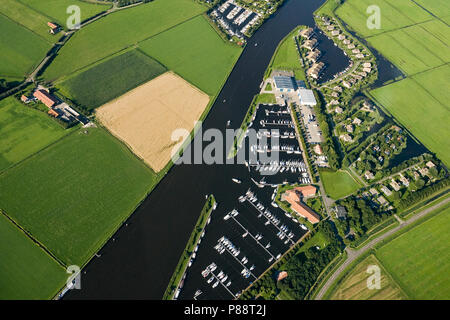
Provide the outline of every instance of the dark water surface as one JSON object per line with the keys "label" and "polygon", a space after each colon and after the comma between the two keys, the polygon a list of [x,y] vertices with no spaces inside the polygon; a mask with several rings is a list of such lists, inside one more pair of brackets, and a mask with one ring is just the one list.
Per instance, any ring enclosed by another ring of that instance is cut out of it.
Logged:
{"label": "dark water surface", "polygon": [[[95,258],[87,265],[82,274],[81,282],[82,290],[71,290],[65,297],[69,299],[161,299],[172,274],[184,249],[205,201],[205,195],[213,193],[222,208],[232,207],[239,195],[245,193],[249,186],[244,183],[238,185],[231,181],[231,177],[242,177],[249,173],[245,165],[175,165],[167,175],[130,218],[127,222],[100,251],[101,256]],[[258,93],[264,72],[278,44],[292,29],[301,24],[314,26],[313,13],[325,0],[289,0],[251,38],[224,86],[203,125],[203,129],[212,128],[225,129],[227,120],[231,120],[231,128],[238,128],[254,95]],[[346,68],[346,64],[339,65],[339,61],[346,61],[341,57],[330,57],[327,63],[337,70]]]}

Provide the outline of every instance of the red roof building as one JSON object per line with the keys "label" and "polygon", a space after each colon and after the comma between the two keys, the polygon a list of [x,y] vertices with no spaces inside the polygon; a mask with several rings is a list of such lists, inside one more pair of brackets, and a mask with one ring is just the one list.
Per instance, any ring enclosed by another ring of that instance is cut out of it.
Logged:
{"label": "red roof building", "polygon": [[[312,189],[306,187],[310,187],[314,188],[314,195],[317,188],[310,186],[305,187],[301,187],[286,191],[282,196],[282,201],[286,201],[290,204],[292,209],[298,214],[306,219],[313,224],[320,222],[320,216],[316,213],[310,208],[301,202],[301,196],[305,194],[312,194]],[[296,190],[300,188],[304,188],[302,191]]]}
{"label": "red roof building", "polygon": [[46,91],[41,89],[40,90],[36,90],[33,94],[33,96],[43,103],[49,108],[50,108],[57,103],[57,100]]}
{"label": "red roof building", "polygon": [[59,27],[57,25],[51,22],[48,22],[47,25],[52,29],[56,29]]}

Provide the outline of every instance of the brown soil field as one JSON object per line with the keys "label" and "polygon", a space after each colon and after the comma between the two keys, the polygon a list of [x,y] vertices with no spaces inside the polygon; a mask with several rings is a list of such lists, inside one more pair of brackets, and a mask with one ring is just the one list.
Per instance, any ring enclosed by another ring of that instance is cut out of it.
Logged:
{"label": "brown soil field", "polygon": [[128,145],[135,154],[142,159],[156,172],[160,171],[170,161],[173,147],[178,141],[171,141],[172,132],[177,129],[185,129],[191,132],[195,123],[200,117],[209,102],[209,96],[180,77],[171,72],[167,72],[97,109],[97,117],[104,126],[113,134]]}

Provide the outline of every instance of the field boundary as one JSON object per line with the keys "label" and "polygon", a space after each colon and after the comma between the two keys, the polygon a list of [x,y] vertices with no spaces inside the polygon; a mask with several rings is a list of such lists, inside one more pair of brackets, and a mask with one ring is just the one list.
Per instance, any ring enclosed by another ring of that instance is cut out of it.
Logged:
{"label": "field boundary", "polygon": [[65,269],[67,268],[67,265],[60,259],[50,250],[32,235],[32,233],[23,227],[6,213],[4,209],[0,209],[0,214],[2,214],[18,229],[29,239],[34,243],[50,257],[62,267]]}

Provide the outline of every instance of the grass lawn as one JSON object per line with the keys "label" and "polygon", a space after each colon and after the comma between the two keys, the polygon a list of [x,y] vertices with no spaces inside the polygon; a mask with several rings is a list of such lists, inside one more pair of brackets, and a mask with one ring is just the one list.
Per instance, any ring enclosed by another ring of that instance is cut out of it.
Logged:
{"label": "grass lawn", "polygon": [[75,264],[82,266],[112,234],[122,221],[129,216],[155,183],[156,175],[130,152],[126,147],[103,129],[92,128],[78,130],[42,152],[0,175],[0,207],[66,264]]}
{"label": "grass lawn", "polygon": [[72,5],[77,5],[80,9],[81,21],[85,21],[89,18],[109,9],[112,5],[110,4],[89,3],[85,1],[73,0],[19,0],[23,3],[41,13],[54,19],[54,22],[56,22],[67,30],[66,25],[67,18],[71,15],[66,12],[67,8]]}
{"label": "grass lawn", "polygon": [[13,97],[9,97],[0,101],[0,172],[10,166],[24,159],[64,136],[72,130],[64,130],[56,121],[52,119],[45,113],[27,107]]}
{"label": "grass lawn", "polygon": [[174,28],[166,31],[139,44],[140,48],[145,52],[159,61],[167,67],[211,96],[216,95],[222,86],[225,80],[238,58],[243,49],[225,42],[222,39],[203,16],[199,16]]}
{"label": "grass lawn", "polygon": [[163,66],[138,50],[135,49],[109,59],[67,79],[57,85],[61,92],[84,109],[90,111],[142,84],[167,71]]}
{"label": "grass lawn", "polygon": [[310,247],[319,246],[321,250],[322,249],[326,247],[329,243],[328,239],[326,237],[323,233],[319,231],[320,232],[315,233],[310,239],[306,241],[304,245],[299,248],[298,253],[304,252],[308,250]]}
{"label": "grass lawn", "polygon": [[[374,255],[370,255],[356,266],[331,293],[328,299],[335,300],[402,300],[408,298],[383,267],[375,257]],[[380,266],[381,274],[381,289],[367,289],[367,281],[372,274],[373,273],[367,273],[368,267],[372,265]]]}
{"label": "grass lawn", "polygon": [[274,94],[268,93],[261,93],[263,94],[258,94],[256,98],[256,104],[274,104],[276,103],[276,99]]}
{"label": "grass lawn", "polygon": [[274,55],[269,68],[272,70],[280,69],[283,70],[293,70],[297,80],[305,80],[304,70],[301,65],[300,58],[297,48],[296,43],[293,37],[298,33],[298,29],[296,28],[280,43]]}
{"label": "grass lawn", "polygon": [[14,77],[22,77],[29,72],[44,58],[46,53],[50,48],[51,44],[38,35],[16,23],[3,15],[0,15],[0,28],[1,32],[0,41],[0,75]]}
{"label": "grass lawn", "polygon": [[0,214],[0,232],[2,241],[0,241],[0,300],[19,299],[49,299],[53,297],[58,289],[63,286],[68,276],[65,272],[64,268],[60,265],[43,250],[30,239],[18,228],[2,214]]}
{"label": "grass lawn", "polygon": [[46,80],[54,80],[62,76],[73,72],[130,46],[136,45],[137,43],[177,25],[205,11],[206,7],[191,0],[157,0],[132,8],[116,12],[94,23],[88,25],[77,32],[60,51],[58,55],[43,75]]}
{"label": "grass lawn", "polygon": [[[410,131],[416,137],[428,148],[432,151],[436,153],[438,157],[448,165],[450,164],[450,141],[447,139],[449,132],[448,124],[450,120],[450,115],[445,104],[442,104],[412,78],[408,78],[397,82],[371,91],[370,94]],[[434,88],[433,93],[437,96],[442,96],[445,86],[444,79],[435,78],[434,81],[439,82],[438,86]],[[443,72],[439,69],[428,71],[429,72]],[[425,77],[425,75],[421,75],[418,79]],[[433,75],[428,76],[433,78]]]}
{"label": "grass lawn", "polygon": [[342,170],[333,172],[334,171],[320,170],[320,176],[322,181],[326,192],[330,197],[337,200],[346,196],[356,191],[361,187],[347,172]]}
{"label": "grass lawn", "polygon": [[376,255],[398,283],[412,299],[450,299],[450,278],[447,276],[450,269],[450,235],[448,231],[450,227],[450,208],[448,207],[437,209],[441,211],[437,215],[409,230],[377,250]]}

